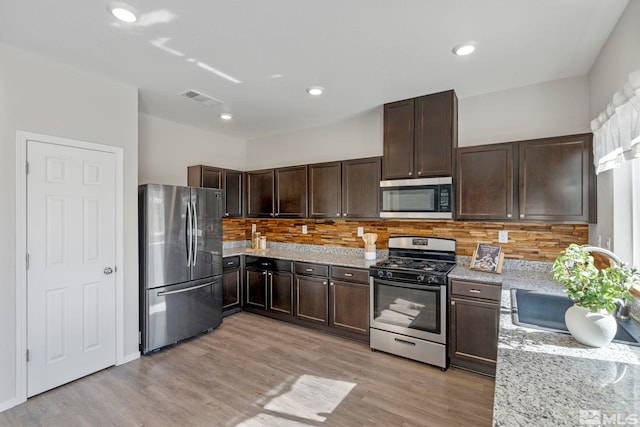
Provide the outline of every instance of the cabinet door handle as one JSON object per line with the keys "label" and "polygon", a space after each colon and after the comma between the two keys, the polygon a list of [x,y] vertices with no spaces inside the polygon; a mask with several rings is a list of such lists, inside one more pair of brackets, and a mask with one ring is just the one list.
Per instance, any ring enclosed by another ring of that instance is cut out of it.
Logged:
{"label": "cabinet door handle", "polygon": [[266,276],[267,274],[266,270],[265,272],[264,270],[262,273],[263,276]]}
{"label": "cabinet door handle", "polygon": [[227,265],[234,265],[234,262],[232,261],[230,261],[225,264]]}
{"label": "cabinet door handle", "polygon": [[309,272],[313,272],[315,270],[312,268],[305,268],[305,271]]}
{"label": "cabinet door handle", "polygon": [[348,277],[352,277],[354,275],[351,273],[344,273],[344,276]]}
{"label": "cabinet door handle", "polygon": [[471,293],[480,294],[481,292],[480,290],[474,289],[470,289],[469,292]]}

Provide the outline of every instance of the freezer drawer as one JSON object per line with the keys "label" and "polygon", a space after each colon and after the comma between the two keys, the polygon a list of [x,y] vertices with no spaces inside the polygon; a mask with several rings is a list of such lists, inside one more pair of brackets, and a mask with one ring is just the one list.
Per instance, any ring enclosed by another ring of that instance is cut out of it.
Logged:
{"label": "freezer drawer", "polygon": [[144,354],[191,337],[220,325],[222,321],[222,276],[215,276],[206,279],[169,286],[146,290],[143,294],[145,312],[143,318],[143,341],[141,347]]}

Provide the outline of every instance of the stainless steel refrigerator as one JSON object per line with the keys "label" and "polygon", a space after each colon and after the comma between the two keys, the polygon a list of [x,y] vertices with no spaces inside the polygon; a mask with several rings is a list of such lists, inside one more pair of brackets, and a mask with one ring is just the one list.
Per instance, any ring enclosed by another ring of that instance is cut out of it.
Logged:
{"label": "stainless steel refrigerator", "polygon": [[140,316],[141,340],[141,351],[145,354],[219,326],[222,321],[222,227],[223,203],[221,190],[150,184],[139,186]]}

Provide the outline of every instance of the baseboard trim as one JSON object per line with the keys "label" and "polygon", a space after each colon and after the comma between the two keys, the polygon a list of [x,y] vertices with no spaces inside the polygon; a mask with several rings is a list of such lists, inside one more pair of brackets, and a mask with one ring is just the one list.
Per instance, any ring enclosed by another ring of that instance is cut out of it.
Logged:
{"label": "baseboard trim", "polygon": [[15,398],[2,402],[0,402],[0,412],[2,412],[18,405],[22,403],[24,403]]}
{"label": "baseboard trim", "polygon": [[118,366],[127,363],[140,358],[140,353],[139,351],[124,356],[123,361],[120,363],[116,365]]}

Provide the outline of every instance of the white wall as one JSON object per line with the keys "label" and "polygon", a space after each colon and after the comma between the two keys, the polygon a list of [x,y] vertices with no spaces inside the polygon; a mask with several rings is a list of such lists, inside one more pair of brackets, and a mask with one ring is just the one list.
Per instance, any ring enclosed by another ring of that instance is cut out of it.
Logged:
{"label": "white wall", "polygon": [[[640,0],[631,0],[616,26],[601,51],[589,73],[590,119],[597,117],[612,100],[613,95],[622,89],[628,78],[628,74],[640,68]],[[616,235],[624,235],[630,230],[616,229],[615,224],[624,224],[626,229],[627,222],[614,221],[613,206],[625,201],[614,200],[613,190],[614,184],[618,190],[622,186],[630,186],[630,179],[624,175],[624,171],[613,170],[598,174],[598,224],[590,226],[590,244],[597,244],[599,235],[604,247],[608,239],[612,239],[612,250],[624,257],[626,245],[616,245]],[[630,188],[622,190],[619,194],[630,193]]]}
{"label": "white wall", "polygon": [[382,156],[383,122],[382,105],[345,120],[325,126],[301,130],[269,137],[255,139],[247,141],[247,170],[255,170],[259,169],[356,158]]}
{"label": "white wall", "polygon": [[[588,81],[586,76],[580,76],[466,98],[459,99],[459,146],[468,146],[589,132]],[[381,106],[374,109],[340,122],[321,127],[251,140],[247,142],[247,170],[364,157],[381,156],[383,148],[383,110]]]}
{"label": "white wall", "polygon": [[588,104],[588,82],[586,76],[578,76],[482,95],[459,99],[459,136],[458,143],[459,147],[532,139],[546,137],[590,132]]}
{"label": "white wall", "polygon": [[176,185],[187,185],[187,166],[201,164],[239,170],[244,170],[246,166],[246,142],[211,132],[151,116],[141,114],[139,118],[138,173],[138,180],[140,184],[149,183]]}
{"label": "white wall", "polygon": [[137,243],[137,118],[138,100],[137,89],[65,66],[0,44],[0,144],[2,148],[0,159],[0,266],[0,336],[2,343],[0,347],[0,407],[5,406],[15,398],[16,347],[15,296],[15,276],[16,256],[15,249],[16,131],[21,130],[110,145],[124,147],[124,265],[118,270],[124,273],[125,311],[125,357],[138,352],[138,266]]}

